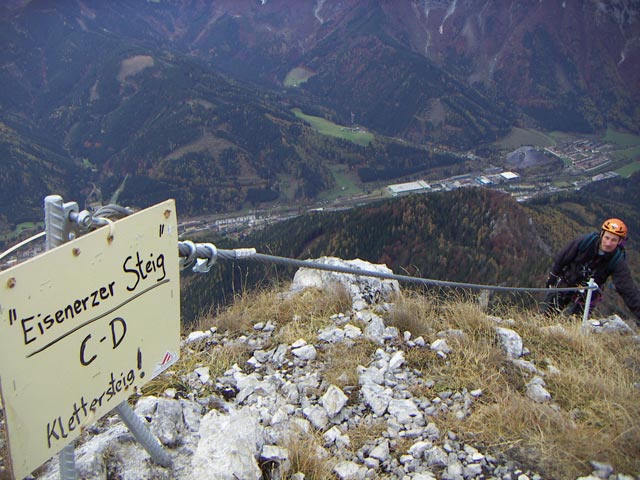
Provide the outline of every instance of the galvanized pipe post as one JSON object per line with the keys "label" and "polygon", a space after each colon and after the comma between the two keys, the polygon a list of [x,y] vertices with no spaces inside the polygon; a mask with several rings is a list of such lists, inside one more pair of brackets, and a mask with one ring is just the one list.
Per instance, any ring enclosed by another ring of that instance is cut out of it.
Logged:
{"label": "galvanized pipe post", "polygon": [[592,298],[593,291],[593,287],[597,286],[593,278],[590,278],[588,284],[588,289],[586,298],[585,303],[583,315],[583,322],[586,322],[588,319],[590,311],[590,306]]}
{"label": "galvanized pipe post", "polygon": [[[64,212],[73,210],[74,204],[72,203],[65,205],[61,196],[57,195],[50,195],[44,198],[46,244],[46,249],[49,250],[65,243],[69,241],[69,237],[71,229],[68,215]],[[75,463],[75,455],[73,442],[66,445],[58,454],[60,478],[62,480],[77,480],[77,473]],[[77,212],[77,204],[75,204],[75,209]]]}
{"label": "galvanized pipe post", "polygon": [[115,411],[127,426],[137,440],[147,451],[154,462],[164,467],[169,467],[172,463],[169,455],[163,448],[158,439],[152,434],[148,428],[130,406],[127,401],[123,401],[119,405],[115,407]]}

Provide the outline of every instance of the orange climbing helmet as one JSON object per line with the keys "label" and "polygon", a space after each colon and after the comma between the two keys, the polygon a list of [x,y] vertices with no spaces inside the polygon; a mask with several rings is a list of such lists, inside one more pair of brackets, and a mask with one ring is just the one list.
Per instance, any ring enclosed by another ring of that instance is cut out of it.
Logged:
{"label": "orange climbing helmet", "polygon": [[602,225],[602,230],[607,231],[621,237],[624,241],[627,237],[627,232],[628,234],[627,228],[623,221],[619,219],[615,218],[611,218],[606,220]]}

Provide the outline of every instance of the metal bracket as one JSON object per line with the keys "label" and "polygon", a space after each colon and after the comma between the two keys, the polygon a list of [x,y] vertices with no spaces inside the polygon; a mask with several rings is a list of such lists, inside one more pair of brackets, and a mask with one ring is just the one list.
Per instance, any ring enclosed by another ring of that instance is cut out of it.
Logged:
{"label": "metal bracket", "polygon": [[63,203],[62,197],[58,195],[50,195],[44,198],[46,246],[47,250],[63,244],[77,237],[78,233],[77,224],[71,221],[70,217],[72,213],[79,213],[79,208],[77,202],[71,202]]}

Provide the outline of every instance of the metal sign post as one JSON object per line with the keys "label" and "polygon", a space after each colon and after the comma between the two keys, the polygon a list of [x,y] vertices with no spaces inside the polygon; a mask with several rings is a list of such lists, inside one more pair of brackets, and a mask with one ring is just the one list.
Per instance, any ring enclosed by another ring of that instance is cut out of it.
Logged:
{"label": "metal sign post", "polygon": [[72,442],[78,437],[83,429],[114,409],[157,464],[168,466],[172,460],[127,402],[128,397],[178,360],[180,331],[178,234],[175,204],[170,200],[117,221],[100,219],[105,226],[80,236],[70,219],[78,216],[76,203],[63,203],[59,196],[50,196],[45,201],[45,217],[47,236],[47,251],[0,273],[0,394],[4,403],[10,466],[14,478],[22,478],[59,452],[61,479],[77,479]]}
{"label": "metal sign post", "polygon": [[590,313],[591,303],[594,287],[598,287],[593,278],[589,278],[588,287],[584,308],[583,315],[583,322],[587,322]]}
{"label": "metal sign post", "polygon": [[[78,205],[74,202],[65,205],[61,196],[55,195],[46,196],[44,201],[45,221],[45,241],[46,249],[49,250],[71,240],[70,235],[70,228],[69,213],[72,211],[78,212]],[[75,465],[75,457],[74,442],[70,442],[58,453],[60,478],[62,480],[77,480],[77,473]]]}

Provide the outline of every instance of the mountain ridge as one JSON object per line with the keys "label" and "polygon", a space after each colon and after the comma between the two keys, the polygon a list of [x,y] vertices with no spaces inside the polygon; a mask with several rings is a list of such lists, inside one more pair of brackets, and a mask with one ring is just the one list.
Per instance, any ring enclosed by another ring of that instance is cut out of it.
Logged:
{"label": "mountain ridge", "polygon": [[[5,136],[2,140],[8,167],[23,179],[34,173],[42,178],[19,182],[3,179],[2,229],[11,229],[23,218],[40,219],[40,199],[53,192],[80,198],[100,190],[105,198],[128,178],[120,199],[139,208],[166,197],[175,197],[186,215],[236,210],[262,202],[305,202],[334,187],[339,179],[331,168],[338,166],[360,182],[406,177],[446,166],[456,173],[468,171],[472,162],[464,158],[467,150],[491,153],[478,161],[492,163],[502,155],[494,143],[515,125],[597,132],[610,125],[637,132],[640,116],[635,62],[637,2],[621,1],[605,6],[592,2],[564,2],[564,6],[516,3],[481,6],[476,0],[449,2],[434,1],[382,2],[359,0],[306,3],[277,0],[265,2],[223,0],[214,4],[193,0],[146,2],[50,2],[36,0],[7,2],[0,11],[2,31],[0,120],[23,137]],[[337,129],[366,128],[376,139],[367,147],[320,135],[291,112],[293,108],[334,122]],[[294,86],[283,84],[288,72],[303,67],[309,76]],[[459,156],[433,162],[435,149]],[[37,154],[31,155],[20,145],[31,141]],[[64,167],[51,168],[51,158]],[[15,216],[19,208],[29,214]]]}

